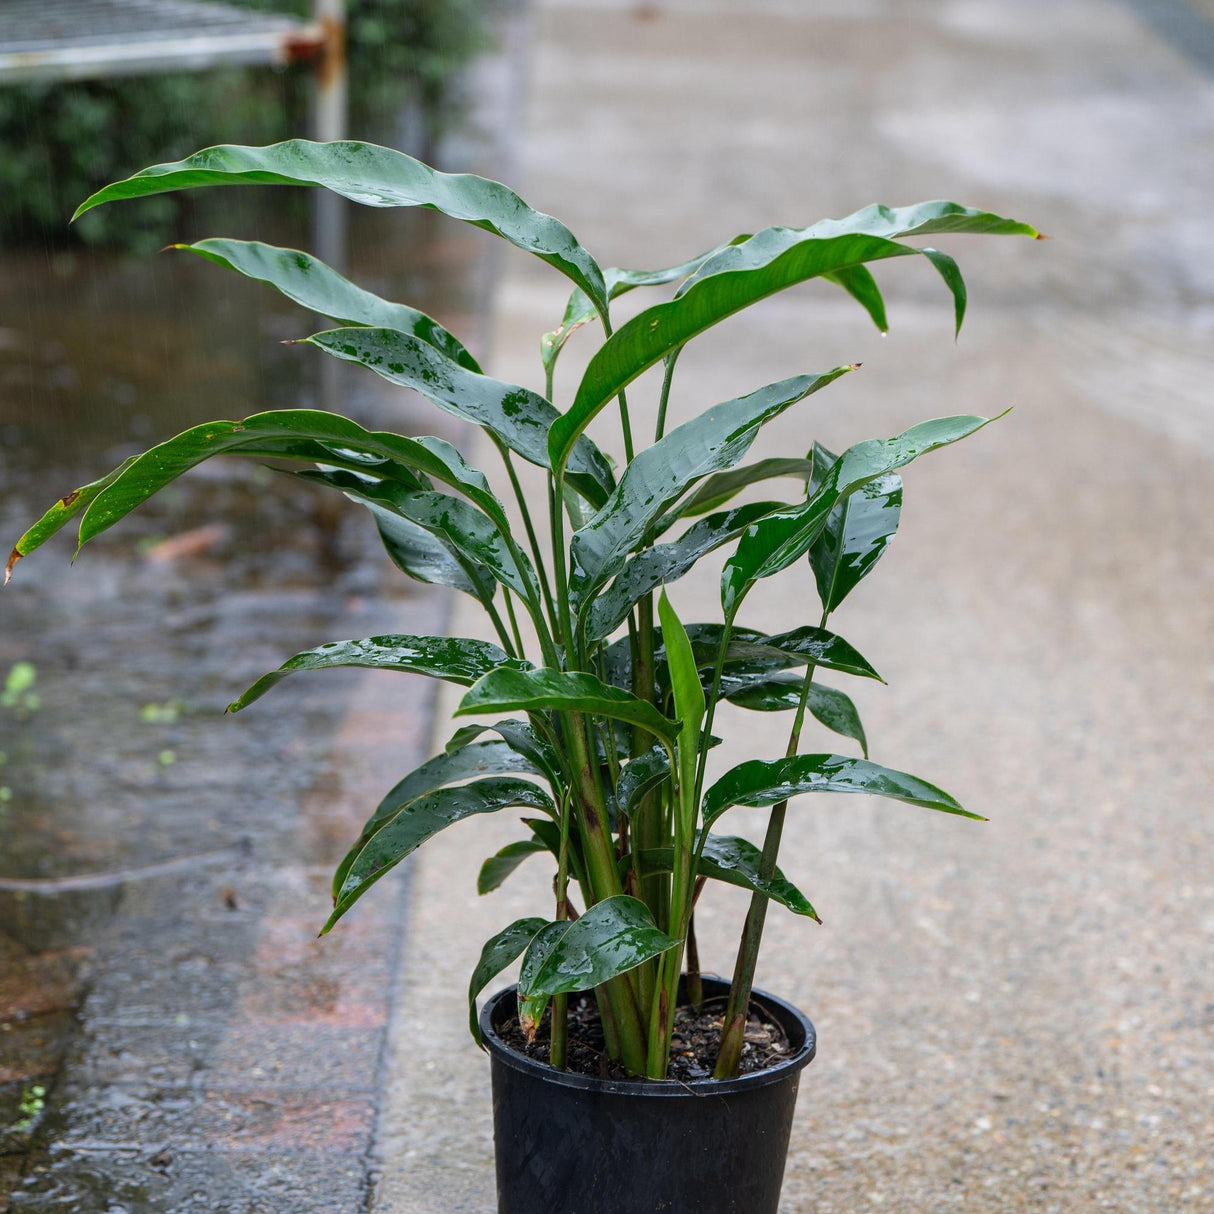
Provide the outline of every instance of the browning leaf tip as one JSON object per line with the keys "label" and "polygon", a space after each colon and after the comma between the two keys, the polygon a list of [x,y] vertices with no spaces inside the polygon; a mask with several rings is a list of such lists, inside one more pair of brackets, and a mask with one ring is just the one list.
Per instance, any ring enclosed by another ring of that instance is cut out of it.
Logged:
{"label": "browning leaf tip", "polygon": [[20,552],[18,548],[14,547],[7,561],[4,574],[4,584],[7,585],[11,578],[13,569],[18,560],[22,559],[24,554]]}

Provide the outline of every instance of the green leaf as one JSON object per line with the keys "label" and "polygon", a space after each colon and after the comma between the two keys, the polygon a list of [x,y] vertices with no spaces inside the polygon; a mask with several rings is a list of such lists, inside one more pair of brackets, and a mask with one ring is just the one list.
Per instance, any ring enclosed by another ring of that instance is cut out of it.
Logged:
{"label": "green leaf", "polygon": [[[788,676],[745,681],[739,686],[731,686],[729,679],[723,682],[722,697],[741,708],[757,711],[777,711],[799,707],[804,678]],[[810,713],[825,727],[860,744],[864,757],[868,755],[865,733],[854,703],[846,694],[835,689],[815,683],[810,688],[807,703]]]}
{"label": "green leaf", "polygon": [[533,1040],[551,996],[547,993],[524,994],[530,990],[537,975],[547,961],[556,945],[566,934],[570,926],[569,921],[562,920],[550,922],[533,938],[524,957],[519,976],[517,1008],[520,1026],[528,1041]]}
{"label": "green leaf", "polygon": [[[548,468],[547,436],[559,413],[546,399],[529,389],[466,369],[418,338],[391,329],[362,327],[330,330],[311,336],[304,341],[340,359],[366,367],[392,383],[414,390],[448,413],[486,428],[522,458],[542,468]],[[573,450],[569,462],[570,481],[596,505],[602,505],[614,485],[609,463],[588,438]]]}
{"label": "green leaf", "polygon": [[[809,557],[824,610],[828,614],[837,608],[882,555],[896,533],[899,524],[902,496],[902,479],[897,473],[889,473],[868,482],[839,502],[828,516],[824,528],[809,549]],[[824,482],[829,468],[838,458],[825,448],[814,443],[814,476],[810,483],[811,496]]]}
{"label": "green leaf", "polygon": [[878,286],[871,272],[864,265],[857,265],[822,275],[826,280],[840,286],[858,302],[863,306],[878,329],[883,333],[888,331],[888,326],[883,299]]}
{"label": "green leaf", "polygon": [[455,715],[500,711],[569,711],[620,720],[636,725],[673,744],[678,734],[678,725],[664,716],[652,705],[621,688],[610,686],[588,673],[558,671],[546,668],[521,669],[499,664],[498,669],[489,671],[466,693],[455,711]]}
{"label": "green leaf", "polygon": [[466,174],[443,174],[402,153],[371,144],[351,141],[328,143],[290,140],[266,147],[218,146],[205,149],[181,161],[154,166],[92,194],[77,210],[72,220],[103,203],[190,188],[247,184],[321,186],[363,205],[378,207],[423,206],[494,233],[559,269],[605,311],[606,291],[601,269],[561,222],[528,206],[517,194],[497,182]]}
{"label": "green leaf", "polygon": [[678,511],[679,516],[684,518],[706,513],[723,504],[749,485],[778,477],[791,477],[808,482],[815,466],[808,459],[775,457],[715,474],[709,478],[687,500]]}
{"label": "green leaf", "polygon": [[670,762],[666,748],[659,744],[644,752],[621,767],[615,793],[617,809],[625,816],[630,817],[643,797],[666,781],[670,775]]}
{"label": "green leaf", "polygon": [[544,774],[535,764],[506,742],[494,740],[436,756],[420,766],[397,783],[383,798],[364,826],[357,841],[337,868],[333,881],[333,894],[336,899],[350,867],[371,836],[386,822],[410,802],[441,787],[475,777],[522,772]]}
{"label": "green leaf", "polygon": [[889,440],[868,440],[848,448],[829,470],[820,489],[802,505],[777,511],[754,523],[740,538],[736,552],[726,561],[721,580],[722,603],[727,617],[735,613],[742,599],[757,580],[775,574],[802,557],[817,538],[836,504],[867,482],[887,474],[928,453],[974,433],[994,419],[963,415],[926,421]]}
{"label": "green leaf", "polygon": [[831,754],[807,754],[772,761],[751,760],[734,767],[708,789],[704,796],[703,811],[705,828],[732,806],[769,806],[806,792],[862,793],[885,797],[944,812],[984,821],[979,815],[966,812],[955,799],[935,786],[914,776],[864,760]]}
{"label": "green leaf", "polygon": [[[604,274],[609,301],[638,287],[663,285],[691,274],[707,259],[728,246],[721,245],[716,248],[678,265],[654,271],[643,271],[615,268],[605,269]],[[594,305],[582,290],[575,287],[569,298],[561,324],[558,329],[544,335],[541,344],[541,357],[546,371],[554,366],[561,350],[571,334],[578,328],[598,317]],[[742,236],[729,243],[736,243],[749,237]]]}
{"label": "green leaf", "polygon": [[449,586],[469,594],[485,605],[491,602],[496,590],[497,581],[486,567],[470,560],[440,537],[389,510],[370,501],[360,499],[373,516],[384,548],[395,565],[408,575],[425,583]]}
{"label": "green leaf", "polygon": [[687,529],[677,540],[645,549],[628,559],[611,584],[590,602],[587,611],[586,633],[590,642],[604,638],[623,622],[633,605],[643,596],[660,585],[667,585],[681,577],[704,555],[737,537],[756,520],[782,507],[780,503],[760,501],[706,517]]}
{"label": "green leaf", "polygon": [[268,284],[299,305],[341,324],[393,329],[422,340],[468,370],[479,373],[479,365],[462,343],[431,317],[406,305],[390,302],[359,287],[308,253],[257,242],[219,238],[172,246],[197,255],[247,277]]}
{"label": "green leaf", "polygon": [[4,584],[8,584],[17,561],[40,546],[92,503],[98,495],[120,477],[135,461],[135,457],[130,457],[107,475],[74,490],[56,501],[50,509],[19,538],[9,557],[5,569]]}
{"label": "green leaf", "polygon": [[548,850],[544,843],[536,836],[531,838],[517,841],[507,845],[484,861],[478,875],[477,884],[477,893],[483,895],[496,890],[530,855]]}
{"label": "green leaf", "polygon": [[678,781],[679,803],[684,810],[683,832],[676,828],[675,839],[686,838],[689,847],[695,819],[694,793],[701,729],[706,703],[691,646],[682,624],[663,590],[659,598],[659,614],[675,709],[681,722],[678,738]]}
{"label": "green leaf", "polygon": [[528,759],[537,771],[543,774],[556,791],[564,786],[560,757],[552,746],[529,723],[513,719],[505,719],[492,724],[469,724],[458,729],[446,745],[446,753],[452,754],[486,732],[495,732],[519,754]]}
{"label": "green leaf", "polygon": [[410,438],[386,432],[370,432],[346,418],[315,410],[284,410],[254,415],[240,422],[218,420],[192,428],[150,449],[119,468],[90,502],[80,521],[79,542],[81,546],[109,527],[178,476],[215,455],[226,454],[319,461],[400,482],[415,489],[419,471],[461,491],[503,527],[509,526],[482,473],[466,464],[452,445],[436,437]]}
{"label": "green leaf", "polygon": [[470,981],[468,998],[470,1031],[477,1044],[484,1046],[477,1018],[476,999],[490,981],[522,954],[536,933],[546,926],[546,920],[532,917],[517,920],[486,942]]}
{"label": "green leaf", "polygon": [[742,397],[723,402],[679,426],[633,458],[607,502],[586,525],[573,535],[570,546],[570,590],[576,601],[585,602],[599,586],[618,571],[630,551],[643,540],[653,524],[692,483],[712,473],[733,466],[747,454],[761,426],[849,371],[851,367],[838,367],[824,374],[799,376],[774,383]]}
{"label": "green leaf", "polygon": [[442,679],[464,685],[472,685],[487,672],[499,667],[525,669],[529,664],[511,659],[498,647],[490,643],[472,639],[391,634],[355,640],[333,642],[296,654],[276,670],[265,674],[227,708],[231,712],[239,711],[263,695],[278,682],[293,673],[341,667],[360,667],[408,672]]}
{"label": "green leaf", "polygon": [[446,494],[424,491],[411,491],[394,483],[340,471],[301,471],[300,477],[339,488],[419,527],[440,539],[446,549],[462,555],[466,569],[483,568],[525,599],[538,598],[539,592],[533,568],[525,554],[519,552],[517,560],[503,539],[501,529],[492,519],[470,504]]}
{"label": "green leaf", "polygon": [[676,946],[678,942],[659,930],[645,904],[625,894],[599,901],[564,932],[526,986],[519,986],[525,997],[569,993],[597,986],[632,969],[653,957]]}
{"label": "green leaf", "polygon": [[[821,922],[815,910],[803,893],[776,868],[771,878],[764,879],[759,876],[761,850],[748,840],[730,836],[708,835],[697,869],[697,876],[702,876],[764,895],[795,913]],[[643,850],[639,855],[640,875],[672,871],[673,848]]]}
{"label": "green leaf", "polygon": [[[811,626],[803,626],[788,632],[770,636],[751,629],[737,628],[732,630],[723,670],[724,677],[734,679],[765,675],[809,663],[843,673],[883,681],[869,662],[842,637],[825,629]],[[696,624],[687,626],[699,668],[713,669],[717,663],[723,624]]]}
{"label": "green leaf", "polygon": [[650,307],[620,327],[590,360],[570,409],[553,425],[548,441],[552,467],[561,467],[572,445],[605,404],[651,366],[721,320],[778,291],[807,280],[877,260],[922,254],[922,250],[897,243],[892,237],[943,231],[1037,235],[1033,228],[983,212],[972,211],[950,203],[927,203],[897,211],[876,207],[839,221],[825,221],[808,229],[771,228],[708,259],[684,285],[674,300]]}
{"label": "green leaf", "polygon": [[840,219],[825,219],[805,229],[774,227],[763,230],[735,247],[725,249],[706,261],[681,290],[686,290],[701,278],[727,271],[762,266],[800,242],[858,235],[872,236],[890,240],[937,234],[1021,235],[1040,238],[1040,234],[1031,226],[984,211],[967,208],[952,202],[937,200],[894,209],[875,203]]}
{"label": "green leaf", "polygon": [[517,806],[540,809],[548,813],[556,813],[551,800],[538,786],[525,780],[507,777],[493,777],[454,787],[442,787],[411,800],[373,832],[347,870],[337,896],[335,907],[320,934],[326,934],[361,896],[402,860],[443,829],[466,818]]}

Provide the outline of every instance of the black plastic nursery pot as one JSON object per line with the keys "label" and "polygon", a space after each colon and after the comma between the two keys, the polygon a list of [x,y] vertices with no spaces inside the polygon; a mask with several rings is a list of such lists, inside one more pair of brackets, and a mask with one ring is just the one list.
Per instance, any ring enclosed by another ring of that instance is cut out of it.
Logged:
{"label": "black plastic nursery pot", "polygon": [[[562,1072],[511,1050],[497,1033],[516,1013],[516,991],[512,987],[491,998],[481,1012],[480,1024],[491,1060],[499,1214],[777,1214],[800,1072],[815,1056],[817,1034],[799,1009],[756,989],[751,998],[788,1034],[790,1055],[774,1067],[725,1081],[669,1082],[605,1080]],[[728,994],[726,981],[704,978],[706,997]]]}

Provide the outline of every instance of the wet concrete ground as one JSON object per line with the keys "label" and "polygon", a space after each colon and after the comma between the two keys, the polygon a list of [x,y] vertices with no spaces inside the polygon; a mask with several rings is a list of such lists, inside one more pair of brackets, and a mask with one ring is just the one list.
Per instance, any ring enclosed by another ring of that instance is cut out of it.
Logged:
{"label": "wet concrete ground", "polygon": [[[759,981],[805,1007],[819,1027],[819,1057],[805,1074],[783,1198],[786,1214],[854,1214],[855,1210],[1155,1214],[1214,1210],[1214,887],[1211,883],[1211,713],[1214,255],[1205,220],[1214,183],[1214,84],[1193,38],[1169,34],[1150,0],[934,0],[812,4],[723,0],[548,0],[537,5],[519,185],[530,202],[563,218],[604,264],[666,265],[763,223],[803,224],[867,204],[946,196],[1031,220],[1054,238],[1049,244],[959,238],[948,243],[970,281],[971,315],[957,345],[940,284],[905,263],[880,274],[894,329],[880,340],[851,305],[818,286],[798,290],[694,343],[681,360],[672,408],[689,410],[786,375],[858,359],[865,368],[772,428],[756,456],[894,433],[926,416],[1016,408],[1000,425],[907,471],[902,531],[883,564],[834,621],[891,683],[859,693],[874,759],[930,777],[992,820],[981,826],[853,798],[793,806],[781,862],[824,914],[823,928],[772,914]],[[478,906],[471,896],[480,859],[518,835],[504,815],[431,842],[414,874],[408,958],[396,1016],[377,1214],[485,1213],[494,1207],[487,1064],[466,1039],[461,992],[484,939],[504,923],[547,905],[549,875],[537,861]],[[511,261],[498,302],[496,374],[536,384],[535,340],[562,313],[564,284],[541,267]],[[705,968],[728,971],[744,904],[718,893],[698,914]],[[790,570],[779,594],[748,606],[748,625],[773,629],[802,623],[813,591]],[[737,714],[717,766],[774,751],[772,719]],[[713,574],[674,587],[683,618],[717,618]],[[578,347],[570,345],[557,391],[573,390]],[[655,386],[643,380],[629,398],[639,412]],[[442,1048],[437,1059],[414,1049],[420,1033]],[[453,631],[474,632],[472,612],[458,612]],[[739,810],[731,829],[762,831]]]}
{"label": "wet concrete ground", "polygon": [[[195,472],[85,551],[73,568],[67,535],[19,566],[0,603],[0,709],[0,1211],[135,1214],[160,1210],[269,1214],[364,1209],[369,1195],[386,1023],[402,939],[404,876],[322,942],[332,869],[386,789],[425,756],[432,691],[428,681],[340,672],[292,687],[237,719],[222,713],[232,696],[295,651],[332,639],[394,631],[443,632],[446,600],[388,569],[364,512],[259,466],[230,461]],[[308,353],[277,342],[314,331],[314,319],[262,289],[180,254],[140,261],[87,253],[7,254],[0,290],[0,530],[12,541],[56,497],[158,439],[209,418],[317,403]],[[492,239],[424,213],[352,216],[352,272],[365,286],[420,305],[481,350]],[[338,409],[368,425],[453,436],[452,421],[365,374],[340,376]],[[478,116],[447,152],[455,164],[493,170],[497,131]],[[293,245],[308,240],[266,205],[253,235]],[[493,58],[479,65],[476,97],[501,86],[502,69]]]}

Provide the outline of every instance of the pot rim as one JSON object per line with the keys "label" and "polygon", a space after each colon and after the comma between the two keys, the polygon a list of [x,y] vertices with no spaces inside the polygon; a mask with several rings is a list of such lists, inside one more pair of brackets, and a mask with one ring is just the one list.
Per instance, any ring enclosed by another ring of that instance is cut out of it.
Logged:
{"label": "pot rim", "polygon": [[[816,1056],[816,1031],[811,1021],[795,1006],[767,992],[753,988],[751,1000],[766,1005],[788,1033],[793,1025],[803,1031],[802,1045],[777,1065],[727,1080],[708,1079],[691,1081],[635,1079],[631,1080],[604,1079],[557,1070],[549,1065],[516,1052],[499,1037],[493,1024],[494,1014],[504,1000],[516,998],[517,986],[512,985],[497,992],[486,1001],[478,1018],[486,1050],[494,1060],[514,1070],[554,1085],[613,1095],[665,1098],[719,1096],[762,1088],[792,1078]],[[705,987],[717,987],[724,993],[730,988],[727,982],[704,975]]]}

